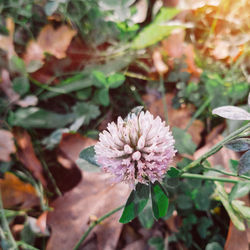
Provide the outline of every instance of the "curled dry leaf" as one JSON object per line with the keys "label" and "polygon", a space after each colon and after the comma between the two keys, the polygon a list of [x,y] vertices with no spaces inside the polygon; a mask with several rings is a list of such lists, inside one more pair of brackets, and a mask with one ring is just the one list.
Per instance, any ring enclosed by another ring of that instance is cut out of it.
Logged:
{"label": "curled dry leaf", "polygon": [[26,51],[24,55],[24,60],[26,64],[27,65],[28,65],[34,61],[38,61],[42,63],[45,57],[44,53],[46,52],[55,56],[56,58],[61,59],[65,57],[66,57],[66,51],[72,39],[76,34],[76,31],[65,25],[60,26],[59,28],[55,30],[52,25],[49,24],[42,28],[40,32],[36,41],[30,41],[27,46]]}
{"label": "curled dry leaf", "polygon": [[159,50],[155,50],[153,53],[152,57],[154,65],[157,71],[160,75],[162,75],[168,71],[168,67],[164,62],[162,58],[162,56]]}
{"label": "curled dry leaf", "polygon": [[[110,176],[103,173],[92,173],[84,172],[84,177],[80,184],[62,197],[58,198],[51,206],[55,209],[48,214],[48,223],[51,229],[52,233],[47,246],[47,250],[52,250],[56,249],[65,250],[72,249],[87,229],[90,221],[90,215],[100,217],[112,210],[123,204],[127,197],[129,192],[128,185],[121,183],[111,186],[110,185]],[[81,249],[101,249],[105,250],[110,249],[115,249],[121,232],[122,226],[118,221],[121,214],[121,210],[105,220],[93,230],[80,248]],[[66,238],[65,235],[66,231],[68,232]]]}
{"label": "curled dry leaf", "polygon": [[138,0],[134,6],[134,8],[135,6],[137,11],[131,18],[134,23],[140,23],[144,22],[147,16],[148,6],[148,1],[146,0],[139,0],[139,2]]}
{"label": "curled dry leaf", "polygon": [[14,47],[13,39],[15,27],[14,20],[13,22],[12,18],[8,17],[6,20],[6,28],[8,29],[9,33],[7,36],[3,35],[0,34],[0,48],[3,50],[7,52],[8,59],[9,59],[13,56],[16,55]]}
{"label": "curled dry leaf", "polygon": [[12,133],[6,130],[4,130],[0,129],[0,161],[4,161],[7,162],[11,160],[10,155],[10,154],[15,152],[16,150],[14,143],[14,139]]}
{"label": "curled dry leaf", "polygon": [[46,181],[43,175],[43,168],[41,162],[40,162],[35,154],[31,140],[30,135],[25,130],[20,128],[16,128],[13,132],[15,138],[18,146],[17,153],[17,155],[19,159],[26,168],[31,171],[35,178],[37,178],[45,187],[46,185]]}
{"label": "curled dry leaf", "polygon": [[21,205],[19,206],[23,209],[27,209],[37,205],[39,205],[39,199],[36,194],[36,192],[34,188],[31,184],[22,182],[20,179],[13,174],[8,172],[6,172],[3,179],[0,179],[0,185],[2,196],[4,208],[10,208]]}

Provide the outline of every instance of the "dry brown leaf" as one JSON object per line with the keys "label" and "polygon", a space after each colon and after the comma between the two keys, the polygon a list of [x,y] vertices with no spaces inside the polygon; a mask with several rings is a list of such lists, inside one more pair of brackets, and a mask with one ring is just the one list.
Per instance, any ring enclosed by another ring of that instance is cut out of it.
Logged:
{"label": "dry brown leaf", "polygon": [[30,135],[25,130],[20,128],[17,128],[12,131],[16,140],[18,147],[17,151],[17,155],[19,159],[26,168],[31,171],[35,178],[36,178],[45,186],[47,185],[43,175],[43,168],[41,162],[40,162],[35,154],[31,140]]}
{"label": "dry brown leaf", "polygon": [[45,233],[47,228],[47,219],[48,211],[43,212],[41,215],[40,215],[36,221],[37,228],[38,226],[40,230],[42,233]]}
{"label": "dry brown leaf", "polygon": [[8,17],[6,20],[6,28],[8,29],[9,33],[7,36],[3,35],[0,34],[0,48],[5,51],[7,52],[8,59],[9,59],[13,56],[16,55],[14,47],[13,39],[15,27],[15,25],[12,19],[13,18]]}
{"label": "dry brown leaf", "polygon": [[185,32],[186,31],[180,30],[177,32],[173,33],[166,39],[162,41],[162,43],[163,47],[167,53],[168,56],[172,58],[180,58],[183,56],[184,50],[184,46]]}
{"label": "dry brown leaf", "polygon": [[66,51],[72,39],[76,34],[76,31],[65,25],[60,26],[59,28],[55,30],[52,25],[49,24],[42,28],[40,32],[36,41],[30,41],[27,46],[26,51],[24,55],[24,60],[27,66],[28,65],[33,61],[40,61],[42,64],[45,57],[44,53],[46,52],[53,55],[54,56],[59,59],[66,57]]}
{"label": "dry brown leaf", "polygon": [[[64,250],[73,249],[73,247],[78,241],[82,235],[88,228],[90,216],[94,216],[99,217],[125,203],[129,190],[126,184],[121,183],[110,186],[110,176],[103,173],[92,173],[84,172],[84,177],[80,184],[72,190],[56,200],[51,206],[55,209],[48,214],[48,225],[50,226],[52,233],[47,246],[46,250]],[[121,232],[122,226],[118,221],[121,214],[121,211],[105,220],[92,231],[80,249],[100,249],[104,250],[111,249],[115,249]],[[68,235],[64,235],[66,231]]]}
{"label": "dry brown leaf", "polygon": [[10,78],[9,72],[6,69],[2,69],[1,73],[0,84],[0,89],[2,89],[5,94],[8,98],[10,103],[15,103],[19,100],[20,96],[13,90],[12,85]]}
{"label": "dry brown leaf", "polygon": [[224,249],[227,250],[249,250],[249,244],[248,240],[247,233],[250,232],[250,229],[248,229],[244,231],[240,231],[235,227],[231,221],[230,220],[230,224],[228,233]]}
{"label": "dry brown leaf", "polygon": [[122,250],[140,250],[145,249],[145,248],[147,245],[145,241],[143,240],[138,240],[136,241],[131,243],[124,247]]}
{"label": "dry brown leaf", "polygon": [[0,129],[0,161],[3,161],[7,162],[11,160],[10,155],[10,154],[15,152],[16,150],[14,143],[13,137],[12,133],[6,130],[4,130]]}
{"label": "dry brown leaf", "polygon": [[37,197],[35,189],[31,184],[22,182],[20,179],[13,174],[8,172],[7,171],[4,175],[4,179],[0,179],[0,184],[3,202],[4,208],[9,208],[20,205],[20,208],[25,209],[27,209],[37,205],[39,205],[39,198]]}
{"label": "dry brown leaf", "polygon": [[162,44],[164,49],[169,57],[168,63],[170,67],[174,67],[174,59],[179,59],[183,57],[184,57],[184,61],[187,65],[187,69],[183,69],[181,70],[186,71],[193,75],[197,77],[199,77],[201,73],[201,69],[196,66],[194,58],[195,58],[194,48],[192,44],[186,44],[184,40],[185,40],[185,34],[184,30],[178,30],[178,32],[175,32],[171,34],[168,38],[162,41]]}
{"label": "dry brown leaf", "polygon": [[[174,98],[174,94],[166,94],[168,113],[169,124],[171,127],[175,126],[184,129],[192,117],[192,113],[194,112],[194,106],[190,105],[181,108],[177,110],[173,109],[172,104],[172,99]],[[149,94],[142,97],[147,107],[151,113],[155,116],[159,115],[163,120],[164,117],[164,112],[162,98],[158,99],[155,95]],[[197,145],[200,143],[201,139],[201,132],[202,132],[204,128],[204,123],[199,120],[195,120],[188,130],[188,131],[191,135],[193,140]]]}
{"label": "dry brown leaf", "polygon": [[65,133],[64,133],[60,142],[58,149],[59,150],[57,160],[58,158],[58,162],[62,164],[65,168],[71,168],[73,163],[75,164],[76,161],[79,157],[80,152],[85,148],[94,145],[97,141],[90,138],[87,138],[79,134]]}

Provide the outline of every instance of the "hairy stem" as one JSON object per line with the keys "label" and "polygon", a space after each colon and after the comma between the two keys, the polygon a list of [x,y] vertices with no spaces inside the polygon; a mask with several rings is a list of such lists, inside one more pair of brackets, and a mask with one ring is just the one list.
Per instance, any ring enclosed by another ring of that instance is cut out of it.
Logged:
{"label": "hairy stem", "polygon": [[245,181],[241,180],[237,180],[220,177],[208,176],[197,174],[185,173],[180,176],[182,178],[189,178],[198,179],[207,180],[223,182],[232,183],[248,183]]}
{"label": "hairy stem", "polygon": [[121,205],[123,206],[118,207],[111,211],[107,213],[98,219],[92,222],[81,238],[78,242],[73,249],[74,250],[80,249],[79,248],[82,243],[87,237],[89,234],[94,228],[96,226],[102,222],[104,220],[109,217],[123,208],[124,208],[125,205]]}
{"label": "hairy stem", "polygon": [[203,169],[216,172],[220,173],[224,175],[235,177],[242,178],[240,179],[245,179],[250,181],[250,177],[249,177],[245,175],[239,175],[232,173],[227,172],[222,170],[217,169],[208,167],[204,167],[203,165]]}
{"label": "hairy stem", "polygon": [[226,137],[221,141],[214,146],[206,153],[201,156],[196,160],[192,162],[182,169],[183,174],[185,172],[186,172],[202,162],[209,157],[214,154],[221,149],[224,145],[225,144],[230,141],[234,139],[247,129],[250,128],[250,123],[249,123],[235,131]]}

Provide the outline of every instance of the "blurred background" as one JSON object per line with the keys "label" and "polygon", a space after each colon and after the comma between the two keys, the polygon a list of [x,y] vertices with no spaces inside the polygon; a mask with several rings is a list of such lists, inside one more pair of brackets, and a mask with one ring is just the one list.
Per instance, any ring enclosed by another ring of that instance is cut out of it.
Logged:
{"label": "blurred background", "polygon": [[[126,185],[120,184],[119,188],[111,187],[106,177],[94,172],[88,164],[79,159],[79,154],[83,149],[96,143],[100,131],[119,116],[125,117],[133,107],[142,106],[153,114],[167,120],[173,131],[178,152],[174,165],[182,168],[228,134],[247,122],[226,120],[212,115],[212,109],[225,105],[239,106],[249,111],[246,100],[250,89],[250,2],[245,0],[50,0],[0,0],[0,158],[1,216],[2,227],[0,231],[2,249],[53,249],[68,250],[73,248],[91,221],[125,202],[129,193]],[[170,205],[166,217],[155,222],[150,208],[146,207],[144,213],[127,225],[118,224],[119,214],[111,217],[94,231],[80,249],[207,249],[248,249],[249,235],[246,230],[246,217],[249,221],[249,207],[238,208],[222,205],[223,198],[216,193],[216,186],[210,181],[173,179],[166,182],[170,196]],[[239,156],[234,152],[228,150],[211,159],[211,164],[216,168],[236,172]],[[249,205],[249,185],[232,190],[232,185],[227,185],[224,190],[231,200],[245,196],[245,202]],[[197,173],[204,173],[203,169],[196,169]]]}

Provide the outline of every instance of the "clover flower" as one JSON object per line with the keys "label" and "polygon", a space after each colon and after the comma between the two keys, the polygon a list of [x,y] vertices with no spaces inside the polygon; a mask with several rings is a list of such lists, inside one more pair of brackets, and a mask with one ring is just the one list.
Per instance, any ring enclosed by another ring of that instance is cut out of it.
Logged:
{"label": "clover flower", "polygon": [[174,140],[168,126],[166,126],[159,116],[154,119],[153,115],[148,112],[140,112],[137,116],[134,112],[125,120],[118,116],[117,124],[113,122],[108,124],[107,130],[102,132],[99,137],[99,142],[95,145],[96,159],[98,163],[104,171],[112,174],[116,176],[115,180],[118,182],[125,181],[134,187],[138,182],[146,184],[150,182],[161,181],[163,178],[176,152],[174,148]]}

